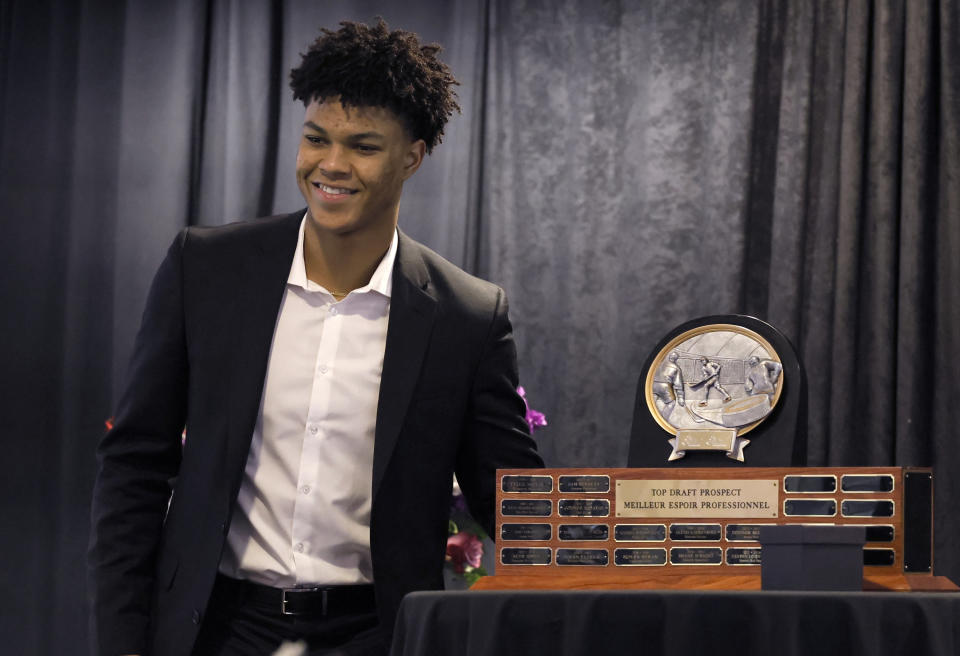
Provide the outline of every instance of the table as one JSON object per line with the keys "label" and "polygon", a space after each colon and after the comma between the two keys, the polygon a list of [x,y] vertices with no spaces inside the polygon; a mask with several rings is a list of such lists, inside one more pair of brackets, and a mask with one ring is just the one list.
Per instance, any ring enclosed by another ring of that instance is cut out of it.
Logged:
{"label": "table", "polygon": [[540,656],[605,656],[619,653],[658,656],[732,655],[821,656],[833,654],[876,656],[957,656],[960,652],[960,592],[821,592],[618,590],[558,591],[524,591],[417,592],[406,596],[399,610],[391,656]]}

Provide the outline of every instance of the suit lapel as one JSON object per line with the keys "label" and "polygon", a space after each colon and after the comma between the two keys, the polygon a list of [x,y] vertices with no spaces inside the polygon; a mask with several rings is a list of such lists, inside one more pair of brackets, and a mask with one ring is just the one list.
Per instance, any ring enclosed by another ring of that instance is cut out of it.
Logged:
{"label": "suit lapel", "polygon": [[[242,460],[240,467],[231,470],[242,474],[259,408],[274,329],[296,245],[299,227],[304,211],[299,211],[281,218],[272,229],[257,233],[256,243],[249,243],[245,252],[239,255],[242,259],[235,287],[244,295],[234,299],[232,325],[236,326],[232,376],[228,383],[230,389],[229,458],[232,463],[236,459]],[[239,474],[234,482],[234,491],[240,480]]]}
{"label": "suit lapel", "polygon": [[429,277],[417,245],[401,232],[393,275],[393,283],[387,336],[381,380],[375,434],[372,493],[375,498],[390,460],[414,390],[428,344],[436,309],[436,300],[429,293]]}

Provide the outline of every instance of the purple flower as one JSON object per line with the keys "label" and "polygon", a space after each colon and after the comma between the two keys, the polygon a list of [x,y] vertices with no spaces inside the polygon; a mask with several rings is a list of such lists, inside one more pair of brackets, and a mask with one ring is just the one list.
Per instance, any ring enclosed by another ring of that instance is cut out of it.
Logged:
{"label": "purple flower", "polygon": [[451,513],[459,513],[463,514],[468,512],[468,509],[465,498],[459,491],[455,491],[451,500]]}
{"label": "purple flower", "polygon": [[518,386],[517,391],[523,400],[526,410],[525,415],[525,419],[529,427],[531,435],[533,434],[536,428],[547,426],[547,421],[544,414],[530,407],[527,401],[524,388],[522,386]]}

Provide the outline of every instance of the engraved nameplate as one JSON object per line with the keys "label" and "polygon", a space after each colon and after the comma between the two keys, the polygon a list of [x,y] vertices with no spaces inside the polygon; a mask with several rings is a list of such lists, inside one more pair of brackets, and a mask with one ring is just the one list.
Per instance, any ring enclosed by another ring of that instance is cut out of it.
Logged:
{"label": "engraved nameplate", "polygon": [[517,523],[511,524],[505,523],[501,525],[501,539],[505,541],[547,541],[551,539],[552,535],[552,529],[550,524],[525,524]]}
{"label": "engraved nameplate", "polygon": [[607,549],[585,549],[557,548],[556,561],[557,565],[598,566],[607,566],[609,559],[609,555]]}
{"label": "engraved nameplate", "polygon": [[617,548],[614,553],[616,566],[664,566],[666,563],[666,549],[662,548]]}
{"label": "engraved nameplate", "polygon": [[717,524],[670,524],[670,539],[673,541],[720,541],[722,536],[721,525]]}
{"label": "engraved nameplate", "polygon": [[560,493],[605,493],[610,491],[610,477],[606,475],[560,475],[558,481],[558,485]]}
{"label": "engraved nameplate", "polygon": [[504,475],[501,480],[501,489],[503,492],[518,493],[547,493],[552,492],[553,486],[553,480],[551,476],[539,475]]}
{"label": "engraved nameplate", "polygon": [[703,518],[728,517],[735,518],[778,517],[778,480],[689,480],[617,480],[616,485],[616,517],[680,517]]}
{"label": "engraved nameplate", "polygon": [[739,566],[754,565],[761,565],[761,558],[762,550],[759,548],[731,548],[726,549],[726,563],[729,565]]}
{"label": "engraved nameplate", "polygon": [[892,492],[894,488],[894,479],[892,475],[885,474],[871,475],[856,475],[848,474],[841,477],[841,487],[844,492],[855,493],[883,493]]}
{"label": "engraved nameplate", "polygon": [[572,524],[558,526],[558,535],[560,540],[569,541],[592,540],[607,540],[609,537],[609,526],[602,524]]}
{"label": "engraved nameplate", "polygon": [[663,542],[666,538],[666,526],[662,524],[650,525],[626,524],[617,524],[615,527],[615,540],[622,542]]}
{"label": "engraved nameplate", "polygon": [[844,500],[841,504],[841,514],[845,517],[892,517],[894,514],[894,502],[889,500]]}
{"label": "engraved nameplate", "polygon": [[789,516],[804,516],[808,517],[823,516],[836,516],[836,502],[832,499],[789,499],[784,502],[784,515]]}
{"label": "engraved nameplate", "polygon": [[722,565],[722,549],[718,547],[675,547],[670,549],[670,563],[673,565]]}
{"label": "engraved nameplate", "polygon": [[552,513],[552,501],[545,499],[503,499],[501,502],[501,514],[504,516],[520,516],[549,517]]}
{"label": "engraved nameplate", "polygon": [[758,542],[761,524],[728,524],[726,527],[726,540],[732,542]]}
{"label": "engraved nameplate", "polygon": [[836,491],[837,487],[837,480],[835,475],[793,475],[784,477],[784,491],[788,493],[832,493]]}
{"label": "engraved nameplate", "polygon": [[558,504],[559,516],[582,517],[602,517],[609,516],[609,501],[605,499],[561,499]]}
{"label": "engraved nameplate", "polygon": [[551,549],[543,547],[505,547],[501,549],[501,555],[500,562],[504,565],[549,565],[551,562]]}

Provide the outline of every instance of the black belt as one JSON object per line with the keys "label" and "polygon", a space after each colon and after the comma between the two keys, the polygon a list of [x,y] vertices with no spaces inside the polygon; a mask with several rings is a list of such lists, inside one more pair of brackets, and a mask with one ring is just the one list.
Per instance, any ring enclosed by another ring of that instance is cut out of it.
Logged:
{"label": "black belt", "polygon": [[302,617],[324,618],[376,612],[374,588],[372,584],[343,585],[281,589],[249,581],[230,578],[220,574],[216,584],[229,594],[236,594],[246,600],[284,615]]}

